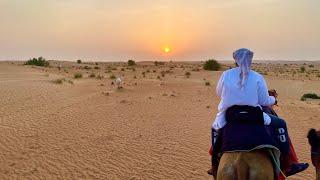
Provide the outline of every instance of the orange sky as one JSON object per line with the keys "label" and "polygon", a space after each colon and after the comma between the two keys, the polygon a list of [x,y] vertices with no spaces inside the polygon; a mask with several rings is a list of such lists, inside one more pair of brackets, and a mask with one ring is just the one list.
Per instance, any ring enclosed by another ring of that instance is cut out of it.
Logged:
{"label": "orange sky", "polygon": [[[130,59],[141,60],[205,60],[209,58],[224,59],[231,59],[232,51],[241,47],[246,47],[254,50],[256,59],[291,60],[320,60],[320,0],[258,0],[229,0],[225,1],[211,0],[160,0],[156,1],[144,0],[47,0],[0,0],[0,18],[1,22],[0,35],[0,60],[26,59],[36,56],[42,56],[52,59],[72,60],[79,59],[91,61],[104,60],[117,61]],[[171,52],[167,54],[163,53],[163,48],[167,46],[171,48]]]}

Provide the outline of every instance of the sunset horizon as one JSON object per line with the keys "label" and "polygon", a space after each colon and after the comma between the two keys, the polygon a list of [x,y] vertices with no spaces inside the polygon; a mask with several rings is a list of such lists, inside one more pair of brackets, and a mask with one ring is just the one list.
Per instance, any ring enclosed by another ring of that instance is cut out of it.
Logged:
{"label": "sunset horizon", "polygon": [[179,0],[172,2],[168,0],[163,0],[155,2],[144,0],[138,2],[129,0],[115,1],[106,1],[96,0],[88,2],[83,0],[77,1],[73,0],[65,1],[44,1],[32,0],[25,3],[18,0],[2,0],[0,4],[0,18],[3,26],[0,30],[1,50],[0,60],[24,60],[34,57],[42,56],[48,59],[72,61],[78,59],[86,61],[125,61],[129,59],[140,61],[170,60],[177,61],[201,61],[213,58],[219,60],[232,60],[232,51],[244,47],[255,51],[254,59],[261,60],[295,60],[316,61],[320,60],[320,12],[316,10],[320,5],[320,1],[310,0],[312,1],[287,0],[283,1],[265,0],[257,2],[252,0],[232,0],[227,2],[203,0],[197,1],[185,1]]}

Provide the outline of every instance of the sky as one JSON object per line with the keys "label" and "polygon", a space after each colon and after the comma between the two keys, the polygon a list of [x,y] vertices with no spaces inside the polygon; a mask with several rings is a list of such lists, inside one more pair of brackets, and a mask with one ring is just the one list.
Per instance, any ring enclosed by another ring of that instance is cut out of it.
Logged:
{"label": "sky", "polygon": [[[262,60],[320,60],[320,0],[155,0],[19,0],[0,0],[0,60],[24,60],[33,57],[43,56],[48,59],[65,60],[73,61],[79,59],[86,61],[125,61],[132,59],[139,61],[169,60],[178,61],[200,61],[212,58],[219,60],[232,60],[232,51],[243,47],[251,49],[255,54],[253,59]],[[162,50],[166,47],[171,49],[168,54]]]}

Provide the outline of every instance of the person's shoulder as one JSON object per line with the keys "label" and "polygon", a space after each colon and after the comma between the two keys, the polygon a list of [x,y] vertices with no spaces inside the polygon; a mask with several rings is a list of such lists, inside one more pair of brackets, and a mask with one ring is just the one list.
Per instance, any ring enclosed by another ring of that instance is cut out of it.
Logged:
{"label": "person's shoulder", "polygon": [[226,75],[227,74],[231,74],[236,72],[240,69],[237,67],[233,68],[223,71],[225,72],[222,73]]}
{"label": "person's shoulder", "polygon": [[263,75],[253,70],[252,70],[249,72],[259,79],[264,79]]}

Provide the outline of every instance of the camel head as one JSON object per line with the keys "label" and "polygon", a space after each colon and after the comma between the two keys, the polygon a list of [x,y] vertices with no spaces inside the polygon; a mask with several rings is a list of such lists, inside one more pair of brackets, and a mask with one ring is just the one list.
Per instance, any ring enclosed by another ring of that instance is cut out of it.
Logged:
{"label": "camel head", "polygon": [[317,179],[320,179],[320,131],[316,131],[315,129],[310,129],[307,136],[309,143],[311,147],[311,157],[312,163],[316,169],[317,175]]}

